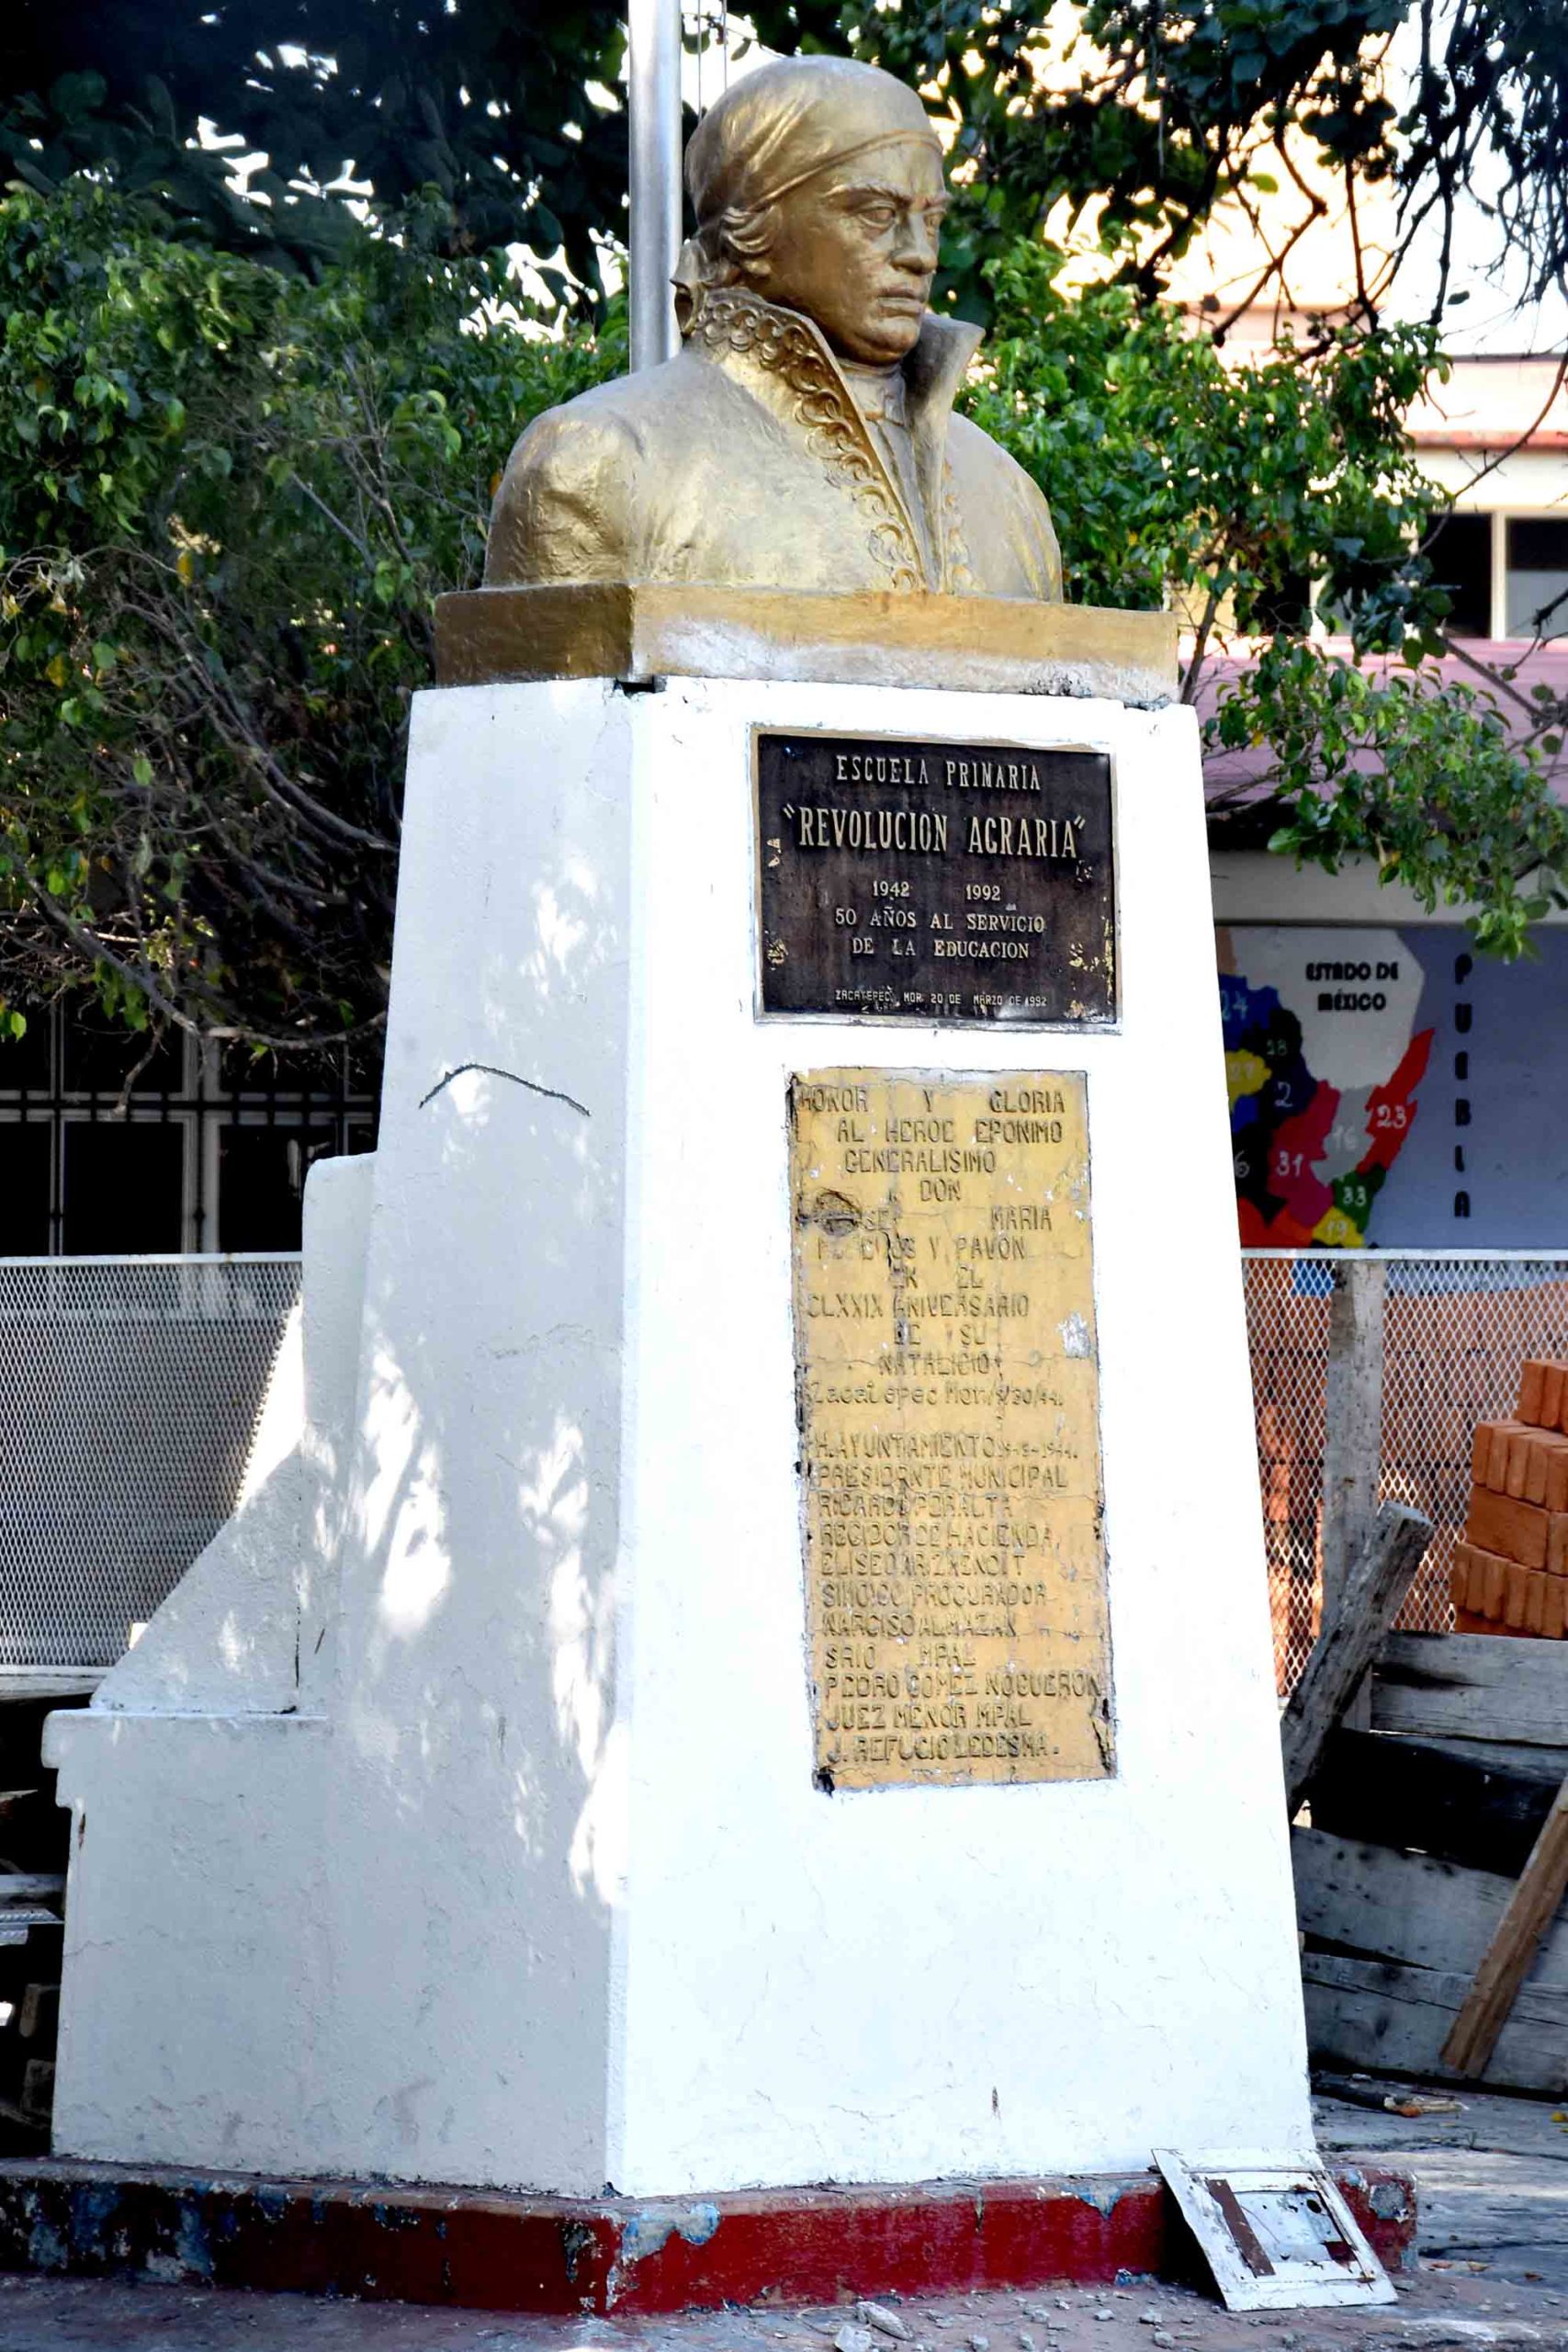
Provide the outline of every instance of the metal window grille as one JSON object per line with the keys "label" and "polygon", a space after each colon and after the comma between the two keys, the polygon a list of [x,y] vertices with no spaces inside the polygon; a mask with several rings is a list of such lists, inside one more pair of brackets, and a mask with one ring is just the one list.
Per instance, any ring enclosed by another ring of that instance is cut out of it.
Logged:
{"label": "metal window grille", "polygon": [[267,1383],[299,1284],[299,1256],[0,1260],[0,1666],[93,1666],[111,1664],[236,1507]]}
{"label": "metal window grille", "polygon": [[1322,1512],[1330,1308],[1336,1264],[1374,1253],[1386,1268],[1379,1496],[1408,1502],[1432,1519],[1436,1532],[1400,1622],[1413,1630],[1448,1631],[1453,1623],[1448,1587],[1452,1547],[1463,1525],[1471,1480],[1471,1447],[1476,1422],[1509,1416],[1517,1401],[1520,1366],[1528,1357],[1568,1355],[1568,1257],[1516,1253],[1296,1252],[1244,1252],[1247,1305],[1277,1675],[1281,1696],[1294,1685],[1317,1635],[1322,1606]]}
{"label": "metal window grille", "polygon": [[377,1109],[373,1072],[339,1052],[259,1064],[242,1049],[170,1037],[154,1048],[81,1007],[34,1008],[23,1040],[0,1039],[0,1165],[6,1170],[4,1244],[15,1254],[243,1250],[293,1247],[305,1174],[316,1159],[373,1148]]}

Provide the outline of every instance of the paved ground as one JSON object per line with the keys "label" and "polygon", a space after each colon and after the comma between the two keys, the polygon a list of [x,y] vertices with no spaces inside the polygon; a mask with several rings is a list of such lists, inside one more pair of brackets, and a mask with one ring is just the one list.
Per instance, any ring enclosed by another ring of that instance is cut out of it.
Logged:
{"label": "paved ground", "polygon": [[[1363,2313],[1292,2313],[1283,2318],[1231,2317],[1200,2293],[1165,2287],[962,2297],[891,2307],[914,2343],[931,2352],[1295,2352],[1359,2346],[1369,2352],[1568,2350],[1568,2114],[1537,2102],[1471,2097],[1456,2117],[1397,2118],[1378,2104],[1389,2086],[1357,2083],[1354,2099],[1321,2102],[1318,2132],[1324,2151],[1406,2164],[1416,2176],[1422,2210],[1422,2274],[1403,2285],[1398,2305]],[[0,2278],[0,2352],[898,2352],[899,2337],[859,2324],[852,2310],[726,2312],[670,2321],[547,2321],[140,2285]]]}
{"label": "paved ground", "polygon": [[[1317,2104],[1318,2139],[1325,2156],[1350,2151],[1409,2167],[1418,2179],[1421,2250],[1427,2263],[1483,2264],[1490,2278],[1547,2285],[1568,2296],[1568,2103],[1559,2109],[1549,2101],[1466,2094],[1459,2115],[1412,2120],[1323,2098]],[[1369,2098],[1400,2095],[1398,2086],[1377,2084],[1361,2091]]]}
{"label": "paved ground", "polygon": [[[165,2288],[0,2279],[0,2346],[4,2352],[830,2352],[854,2317],[844,2310],[769,2316],[731,2312],[671,2321],[541,2321]],[[1433,2274],[1402,2295],[1398,2306],[1362,2315],[1305,2313],[1266,2319],[1226,2315],[1199,2296],[1167,2289],[950,2299],[938,2305],[898,2305],[896,2312],[933,2352],[1332,2352],[1354,2345],[1371,2352],[1433,2352],[1441,2346],[1499,2352],[1568,2346],[1568,2297],[1528,2287],[1501,2292],[1472,2276],[1457,2280]],[[878,2352],[897,2352],[896,2339],[865,2330]],[[866,2352],[858,2335],[848,2341],[847,2352]]]}

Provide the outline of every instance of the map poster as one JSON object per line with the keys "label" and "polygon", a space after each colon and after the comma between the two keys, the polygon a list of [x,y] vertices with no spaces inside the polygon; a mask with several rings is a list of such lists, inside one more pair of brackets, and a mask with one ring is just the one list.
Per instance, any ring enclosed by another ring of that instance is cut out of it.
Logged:
{"label": "map poster", "polygon": [[1568,1247],[1568,923],[1538,925],[1526,956],[1511,964],[1480,952],[1463,925],[1452,922],[1388,927],[1231,924],[1216,933],[1240,1235],[1247,1246],[1557,1253]]}
{"label": "map poster", "polygon": [[1427,972],[1406,933],[1371,928],[1280,926],[1221,930],[1217,938],[1227,1081],[1238,1212],[1243,1246],[1357,1248],[1367,1244],[1378,1202],[1415,1129],[1434,1040],[1433,1027],[1417,1025]]}

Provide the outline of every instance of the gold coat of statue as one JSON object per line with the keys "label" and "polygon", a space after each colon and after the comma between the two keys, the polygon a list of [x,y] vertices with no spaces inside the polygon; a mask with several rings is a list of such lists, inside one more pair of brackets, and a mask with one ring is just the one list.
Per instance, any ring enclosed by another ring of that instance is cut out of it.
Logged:
{"label": "gold coat of statue", "polygon": [[952,406],[980,333],[927,309],[946,198],[941,145],[918,96],[886,74],[845,59],[794,58],[763,66],[734,85],[701,120],[687,148],[686,177],[697,227],[682,252],[675,286],[683,347],[666,364],[597,388],[537,419],[515,444],[494,506],[487,554],[487,584],[598,582],[672,582],[840,594],[881,591],[1059,600],[1059,553],[1045,498],[1012,458]]}

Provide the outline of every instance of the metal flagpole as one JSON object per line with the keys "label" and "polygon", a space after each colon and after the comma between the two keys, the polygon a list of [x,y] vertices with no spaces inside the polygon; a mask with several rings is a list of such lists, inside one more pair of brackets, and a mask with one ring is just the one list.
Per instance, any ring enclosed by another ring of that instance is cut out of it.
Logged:
{"label": "metal flagpole", "polygon": [[629,215],[629,294],[630,366],[633,373],[672,356],[678,345],[671,280],[682,243],[681,131],[682,0],[628,0]]}

